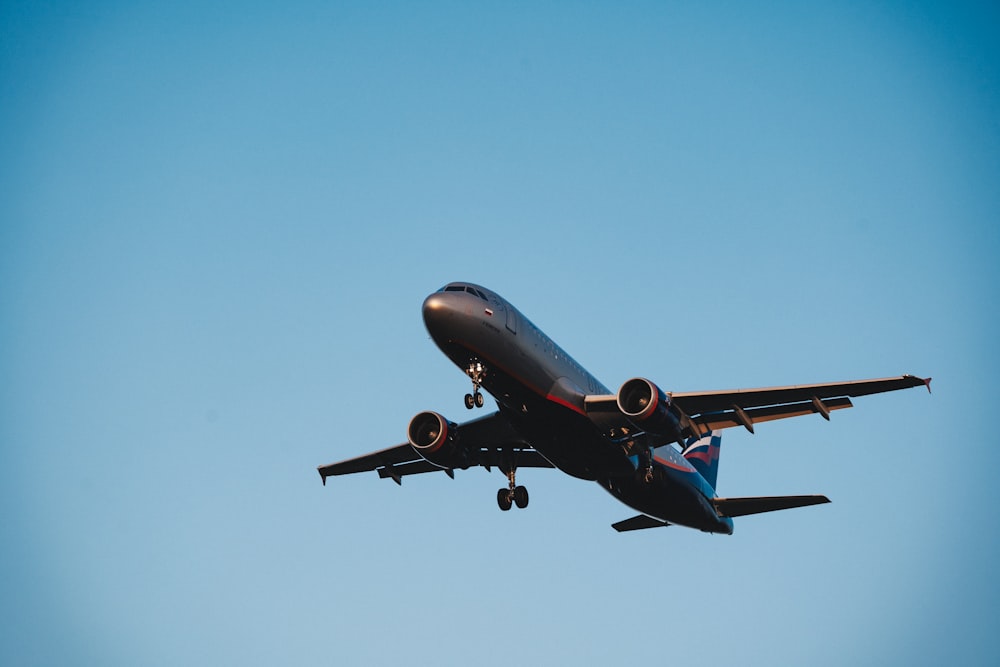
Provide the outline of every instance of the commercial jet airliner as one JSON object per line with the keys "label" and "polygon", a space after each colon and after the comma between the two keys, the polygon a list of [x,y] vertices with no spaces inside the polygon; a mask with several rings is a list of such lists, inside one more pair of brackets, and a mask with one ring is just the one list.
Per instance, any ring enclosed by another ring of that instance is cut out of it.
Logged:
{"label": "commercial jet airliner", "polygon": [[463,397],[466,409],[483,408],[485,389],[496,400],[497,412],[457,424],[434,411],[420,412],[409,421],[406,443],[317,468],[325,485],[327,477],[373,470],[399,484],[406,475],[438,471],[454,476],[454,471],[474,466],[495,467],[507,476],[507,485],[496,493],[501,511],[528,506],[528,490],[516,483],[516,470],[525,467],[555,468],[580,479],[593,481],[640,514],[612,525],[618,532],[678,524],[712,533],[732,534],[734,517],[830,502],[823,495],[722,498],[715,494],[722,428],[742,426],[752,433],[759,422],[816,413],[828,421],[832,411],[852,407],[851,397],[922,386],[930,390],[930,380],[908,375],[891,378],[780,387],[702,392],[666,392],[647,378],[632,378],[613,394],[507,301],[488,289],[469,283],[457,282],[446,285],[423,301],[423,318],[429,334],[440,349],[472,381],[472,391]]}

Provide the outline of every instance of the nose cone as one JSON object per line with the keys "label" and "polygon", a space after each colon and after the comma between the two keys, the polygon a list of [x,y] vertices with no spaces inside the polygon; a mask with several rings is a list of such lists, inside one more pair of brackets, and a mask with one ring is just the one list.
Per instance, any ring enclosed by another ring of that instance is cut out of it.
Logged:
{"label": "nose cone", "polygon": [[434,340],[440,342],[449,338],[446,334],[458,311],[458,306],[455,302],[463,296],[456,293],[437,292],[425,298],[422,308],[422,313],[425,325]]}

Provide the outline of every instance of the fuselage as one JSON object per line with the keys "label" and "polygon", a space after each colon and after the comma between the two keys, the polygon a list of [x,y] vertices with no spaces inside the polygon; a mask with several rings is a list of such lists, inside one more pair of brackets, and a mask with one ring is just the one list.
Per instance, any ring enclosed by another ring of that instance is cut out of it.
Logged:
{"label": "fuselage", "polygon": [[484,369],[480,384],[497,400],[500,411],[527,442],[556,467],[574,477],[597,482],[619,500],[641,512],[661,520],[711,532],[732,533],[732,519],[719,516],[711,502],[716,492],[670,442],[651,442],[655,475],[650,483],[637,473],[638,460],[587,414],[585,397],[612,393],[506,300],[488,289],[469,283],[451,283],[424,299],[423,316],[427,330],[442,352],[465,372],[471,365],[481,364]]}

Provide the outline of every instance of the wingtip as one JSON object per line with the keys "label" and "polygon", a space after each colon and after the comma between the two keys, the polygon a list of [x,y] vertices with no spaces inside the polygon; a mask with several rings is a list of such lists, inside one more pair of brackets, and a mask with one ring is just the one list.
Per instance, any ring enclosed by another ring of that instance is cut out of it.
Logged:
{"label": "wingtip", "polygon": [[931,382],[932,378],[928,377],[929,378],[922,378],[923,382],[926,387],[929,394],[932,393],[931,390]]}

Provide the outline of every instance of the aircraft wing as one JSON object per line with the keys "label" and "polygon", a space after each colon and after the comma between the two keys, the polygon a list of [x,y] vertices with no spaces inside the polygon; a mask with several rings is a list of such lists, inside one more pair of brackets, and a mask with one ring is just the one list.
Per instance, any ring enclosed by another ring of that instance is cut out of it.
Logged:
{"label": "aircraft wing", "polygon": [[[462,445],[468,449],[472,465],[479,465],[489,469],[494,466],[502,468],[513,460],[517,467],[555,467],[515,432],[506,419],[498,411],[487,416],[457,425]],[[381,478],[389,478],[401,485],[402,476],[430,472],[444,472],[450,476],[454,475],[454,470],[440,467],[427,461],[408,442],[342,461],[317,467],[325,486],[327,477],[376,470]]]}
{"label": "aircraft wing", "polygon": [[711,430],[743,425],[753,433],[753,423],[817,413],[828,420],[831,410],[853,407],[850,398],[920,386],[926,386],[930,391],[930,378],[924,379],[911,375],[904,375],[899,377],[832,383],[703,392],[679,392],[671,394],[672,403],[699,426]]}
{"label": "aircraft wing", "polygon": [[[930,380],[908,375],[899,377],[832,383],[701,392],[675,392],[670,394],[671,409],[677,414],[685,437],[701,435],[708,431],[743,426],[752,433],[756,423],[817,413],[829,420],[830,411],[852,407],[850,398],[926,385],[930,391]],[[584,402],[587,413],[596,423],[607,426],[619,426],[623,419],[616,402],[616,395],[585,396]]]}

